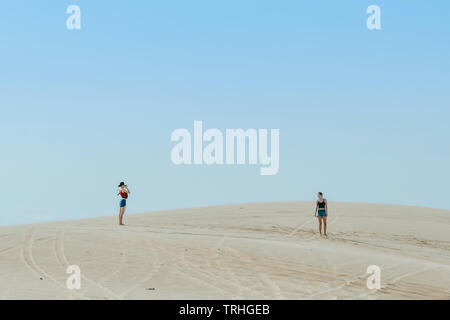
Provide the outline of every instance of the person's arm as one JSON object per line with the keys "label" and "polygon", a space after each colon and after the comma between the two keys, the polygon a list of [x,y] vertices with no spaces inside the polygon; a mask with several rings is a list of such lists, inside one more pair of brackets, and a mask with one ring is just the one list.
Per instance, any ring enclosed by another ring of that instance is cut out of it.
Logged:
{"label": "person's arm", "polygon": [[129,195],[131,193],[127,185],[126,187],[126,191]]}
{"label": "person's arm", "polygon": [[325,201],[325,215],[327,218],[328,214],[327,200],[323,200]]}
{"label": "person's arm", "polygon": [[315,209],[314,216],[317,216],[318,202],[319,201],[316,201],[316,205]]}

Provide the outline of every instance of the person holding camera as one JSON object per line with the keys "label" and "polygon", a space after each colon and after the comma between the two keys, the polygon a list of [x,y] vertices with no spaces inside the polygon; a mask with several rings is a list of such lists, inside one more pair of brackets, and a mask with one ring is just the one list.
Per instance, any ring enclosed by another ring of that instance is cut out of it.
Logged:
{"label": "person holding camera", "polygon": [[124,225],[123,222],[123,217],[125,212],[126,206],[126,202],[129,194],[131,193],[128,187],[124,182],[120,182],[119,186],[119,191],[118,195],[120,195],[121,199],[119,205],[120,203],[119,221],[119,225]]}

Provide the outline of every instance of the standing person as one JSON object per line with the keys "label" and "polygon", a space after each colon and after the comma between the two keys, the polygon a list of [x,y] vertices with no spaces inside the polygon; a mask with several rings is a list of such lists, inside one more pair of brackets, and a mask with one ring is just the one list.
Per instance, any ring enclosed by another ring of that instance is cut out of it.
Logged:
{"label": "standing person", "polygon": [[318,199],[316,202],[315,216],[319,217],[318,218],[319,224],[319,231],[322,236],[322,223],[323,221],[323,225],[324,235],[327,236],[327,217],[328,215],[327,200],[323,198],[323,193],[319,191],[318,195]]}
{"label": "standing person", "polygon": [[119,225],[124,225],[123,222],[123,217],[125,212],[126,206],[126,199],[127,199],[129,194],[131,193],[127,186],[124,182],[120,182],[119,186],[118,187],[120,188],[118,196],[119,194],[121,197],[120,204],[119,221]]}

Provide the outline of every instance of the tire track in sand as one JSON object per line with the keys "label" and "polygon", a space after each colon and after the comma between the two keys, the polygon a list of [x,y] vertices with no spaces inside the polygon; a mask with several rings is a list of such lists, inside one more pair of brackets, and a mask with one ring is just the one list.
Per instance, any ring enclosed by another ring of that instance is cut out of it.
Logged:
{"label": "tire track in sand", "polygon": [[[184,251],[186,250],[182,250],[181,254],[175,255],[173,253],[169,253],[177,260],[177,272],[184,276],[191,278],[191,279],[215,290],[222,294],[229,295],[227,296],[232,296],[233,294],[231,291],[227,290],[220,286],[215,285],[213,282],[217,281],[217,280],[221,281],[222,279],[210,273],[198,270],[198,267],[194,265],[187,260]],[[188,270],[191,272],[182,272],[182,270]]]}
{"label": "tire track in sand", "polygon": [[[356,278],[346,279],[348,280],[342,280],[346,282],[345,283],[341,285],[321,291],[320,291],[306,297],[308,298],[305,299],[310,299],[319,295],[325,294],[330,292],[344,288],[350,286],[359,281],[360,281],[367,276],[367,272],[366,274],[361,275]],[[404,263],[397,263],[380,269],[383,271],[395,268],[399,266],[407,264],[407,263],[402,262]]]}
{"label": "tire track in sand", "polygon": [[[38,228],[31,228],[27,233],[24,240],[24,244],[21,249],[21,257],[26,266],[29,268],[37,275],[41,278],[45,278],[50,280],[53,285],[59,289],[66,295],[71,299],[71,294],[65,285],[62,285],[59,281],[55,279],[38,265],[33,256],[34,235]],[[75,292],[74,292],[74,294],[82,296]]]}
{"label": "tire track in sand", "polygon": [[[281,289],[275,281],[271,279],[268,275],[260,270],[258,270],[253,267],[251,267],[252,271],[255,271],[255,274],[257,274],[262,283],[266,283],[273,291],[276,300],[277,299],[285,299],[287,298],[283,296]],[[255,264],[255,260],[254,260],[247,254],[239,250],[234,248],[228,247],[228,250],[235,253],[240,260],[243,261],[241,260],[247,261],[248,264],[253,265]],[[262,295],[270,299],[273,299],[273,297],[268,296],[265,294]]]}
{"label": "tire track in sand", "polygon": [[123,299],[134,290],[138,288],[140,286],[144,284],[151,279],[160,271],[161,267],[161,260],[159,255],[156,249],[154,244],[150,246],[150,250],[152,251],[152,257],[151,261],[152,261],[151,265],[152,271],[141,279],[141,280],[134,284],[126,290],[123,292],[118,295]]}
{"label": "tire track in sand", "polygon": [[[401,275],[396,277],[390,281],[388,281],[386,285],[382,285],[380,289],[386,289],[394,285],[400,280],[414,275],[432,270],[439,268],[441,268],[441,266],[432,266],[430,267],[424,268]],[[357,299],[364,298],[377,292],[377,290],[371,290],[370,292],[352,297],[351,299]]]}
{"label": "tire track in sand", "polygon": [[[211,275],[216,278],[222,278],[222,281],[231,282],[235,286],[236,286],[240,293],[242,294],[243,291],[250,291],[259,295],[270,298],[262,292],[246,286],[242,284],[242,280],[239,280],[238,277],[234,280],[230,280],[220,276],[220,273]],[[225,234],[223,234],[212,247],[216,254],[220,256],[220,248],[225,249],[231,249],[228,246],[222,247],[226,239],[230,239],[230,237]],[[278,286],[271,280],[266,276],[262,275],[258,270],[252,270],[259,276],[261,280],[267,283],[278,291],[281,297],[281,292]],[[229,268],[224,266],[220,263],[217,263],[217,267],[227,271],[229,274],[236,277],[238,275]],[[243,217],[239,214],[233,219],[233,223],[238,221]],[[243,210],[242,206],[239,210]],[[250,269],[254,269],[251,266]]]}
{"label": "tire track in sand", "polygon": [[[248,291],[254,294],[259,295],[264,295],[260,292],[244,285],[243,284],[240,276],[229,267],[218,261],[224,258],[224,254],[222,252],[226,252],[226,248],[220,252],[222,253],[216,255],[213,259],[214,264],[211,264],[211,259],[205,258],[205,263],[209,266],[214,270],[218,270],[219,272],[212,274],[212,275],[221,279],[227,283],[230,283],[238,291],[237,295],[233,290],[233,292],[229,291],[234,298],[239,299],[244,299],[244,291]],[[229,279],[222,275],[225,271],[229,275]],[[211,277],[211,273],[207,275]]]}
{"label": "tire track in sand", "polygon": [[[61,264],[65,265],[66,267],[72,264],[69,262],[65,253],[65,247],[64,243],[65,235],[65,231],[63,230],[58,234],[57,239],[58,244],[56,247],[56,254]],[[121,297],[107,288],[101,284],[93,280],[92,280],[84,275],[83,270],[81,270],[81,279],[87,282],[92,286],[99,288],[104,292],[110,297],[114,299],[121,299]],[[84,289],[82,292],[83,296],[86,293],[87,289]]]}
{"label": "tire track in sand", "polygon": [[5,254],[9,252],[15,250],[20,249],[24,246],[20,245],[18,246],[9,247],[1,250],[0,251],[0,255],[3,254]]}

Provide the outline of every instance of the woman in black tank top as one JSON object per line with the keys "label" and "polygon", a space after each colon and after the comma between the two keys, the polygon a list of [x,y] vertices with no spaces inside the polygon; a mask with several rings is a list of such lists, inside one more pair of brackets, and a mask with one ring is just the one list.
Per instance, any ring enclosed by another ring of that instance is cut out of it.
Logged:
{"label": "woman in black tank top", "polygon": [[326,237],[327,233],[327,217],[328,215],[327,200],[323,198],[323,193],[319,191],[318,195],[318,199],[316,202],[315,216],[319,217],[318,218],[319,224],[319,232],[322,236],[322,226],[323,224],[323,229],[324,233],[323,233]]}

